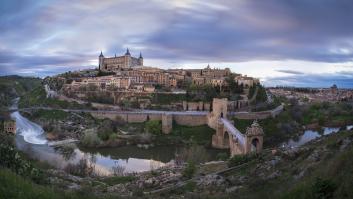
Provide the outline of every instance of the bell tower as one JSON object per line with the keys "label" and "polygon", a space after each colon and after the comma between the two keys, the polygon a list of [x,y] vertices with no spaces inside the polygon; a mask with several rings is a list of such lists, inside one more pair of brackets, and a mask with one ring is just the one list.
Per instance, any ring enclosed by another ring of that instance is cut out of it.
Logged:
{"label": "bell tower", "polygon": [[139,55],[138,61],[140,66],[143,66],[143,59],[141,51],[140,53],[140,57]]}
{"label": "bell tower", "polygon": [[104,56],[102,52],[102,50],[99,56],[99,71],[100,71],[105,68],[103,68],[104,66],[103,67],[104,61]]}

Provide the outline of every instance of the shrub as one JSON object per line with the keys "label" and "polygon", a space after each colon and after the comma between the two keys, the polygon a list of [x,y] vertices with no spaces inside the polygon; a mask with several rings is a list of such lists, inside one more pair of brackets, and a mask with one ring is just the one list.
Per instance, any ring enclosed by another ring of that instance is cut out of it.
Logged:
{"label": "shrub", "polygon": [[326,199],[333,198],[334,191],[335,191],[337,187],[335,183],[330,180],[329,180],[318,178],[317,177],[313,185],[312,186],[312,190],[313,198],[322,199]]}
{"label": "shrub", "polygon": [[109,135],[109,140],[115,140],[117,138],[117,134],[113,133]]}
{"label": "shrub", "polygon": [[182,172],[183,177],[185,177],[189,179],[192,178],[196,171],[196,167],[194,163],[191,161],[190,160],[187,164],[186,168],[182,171]]}
{"label": "shrub", "polygon": [[97,135],[94,131],[86,131],[84,134],[84,135],[81,140],[81,144],[84,146],[90,147],[94,147],[100,144],[101,142],[100,138]]}
{"label": "shrub", "polygon": [[17,151],[17,150],[10,146],[4,144],[0,144],[0,166],[5,167],[10,169],[17,174],[22,175],[20,176],[28,177],[37,183],[45,183],[46,181],[44,175],[42,171],[38,169],[33,167],[33,165],[29,162],[21,158],[21,157]]}
{"label": "shrub", "polygon": [[228,159],[229,157],[230,156],[226,153],[218,153],[217,156],[217,160],[221,160],[224,161]]}
{"label": "shrub", "polygon": [[68,173],[69,173],[73,175],[81,176],[82,177],[86,176],[90,176],[93,174],[95,165],[91,162],[89,162],[87,158],[83,157],[77,164],[70,163],[63,169]]}
{"label": "shrub", "polygon": [[232,167],[240,165],[248,162],[256,158],[258,158],[258,155],[256,154],[250,154],[246,155],[236,155],[229,159],[228,164],[229,167]]}
{"label": "shrub", "polygon": [[145,129],[147,133],[149,133],[153,134],[158,135],[162,133],[162,126],[160,121],[154,120],[150,120],[152,121],[147,121],[145,124]]}

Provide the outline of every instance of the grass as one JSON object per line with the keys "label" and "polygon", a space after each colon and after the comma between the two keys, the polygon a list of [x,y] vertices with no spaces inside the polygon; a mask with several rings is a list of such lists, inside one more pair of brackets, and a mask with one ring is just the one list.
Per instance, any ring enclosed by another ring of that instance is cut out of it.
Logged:
{"label": "grass", "polygon": [[206,125],[190,127],[191,126],[185,126],[174,124],[173,127],[173,129],[170,135],[178,137],[181,137],[183,140],[193,142],[197,144],[204,145],[208,144],[211,142],[212,138],[212,136],[215,132],[215,131]]}
{"label": "grass", "polygon": [[82,199],[105,198],[114,198],[112,197],[106,197],[104,196],[100,197],[92,195],[92,193],[88,192],[73,192],[55,189],[51,187],[47,186],[39,185],[35,184],[29,180],[15,174],[8,169],[0,168],[0,198],[15,199],[39,199],[37,198],[44,199]]}
{"label": "grass", "polygon": [[156,93],[152,95],[152,103],[159,104],[169,104],[175,102],[181,102],[187,99],[185,94],[170,94]]}
{"label": "grass", "polygon": [[54,108],[58,108],[71,109],[69,108],[75,109],[79,109],[88,108],[86,107],[88,106],[79,104],[76,102],[70,102],[59,100],[55,98],[48,98],[46,97],[46,93],[43,86],[38,86],[29,93],[28,93],[22,97],[21,98],[19,102],[19,107],[22,108],[31,107],[46,106]]}
{"label": "grass", "polygon": [[62,120],[70,116],[70,113],[60,110],[41,110],[43,109],[34,111],[32,116],[35,118],[41,118],[51,120]]}
{"label": "grass", "polygon": [[103,182],[111,186],[114,185],[118,184],[122,184],[130,182],[136,180],[136,177],[134,176],[116,176],[112,177],[108,177],[101,180]]}

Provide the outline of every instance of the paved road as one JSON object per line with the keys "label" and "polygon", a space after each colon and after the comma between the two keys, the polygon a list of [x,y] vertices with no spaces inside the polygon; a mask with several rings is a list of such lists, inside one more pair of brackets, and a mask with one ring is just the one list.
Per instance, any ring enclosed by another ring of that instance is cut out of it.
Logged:
{"label": "paved road", "polygon": [[229,133],[237,138],[238,138],[239,142],[244,146],[245,142],[245,138],[243,134],[237,129],[235,127],[230,121],[224,118],[221,118],[222,123],[223,121],[224,126],[228,131]]}

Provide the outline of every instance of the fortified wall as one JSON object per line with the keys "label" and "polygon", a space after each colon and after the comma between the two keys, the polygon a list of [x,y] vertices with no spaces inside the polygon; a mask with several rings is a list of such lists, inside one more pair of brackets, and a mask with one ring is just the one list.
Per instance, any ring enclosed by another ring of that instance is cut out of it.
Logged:
{"label": "fortified wall", "polygon": [[112,120],[122,120],[128,123],[140,123],[145,122],[149,120],[155,120],[162,121],[162,131],[167,134],[171,132],[173,120],[176,124],[188,126],[198,126],[207,124],[207,119],[206,114],[196,114],[188,113],[182,114],[174,112],[161,112],[163,111],[157,112],[117,112],[96,111],[90,113],[93,117],[101,119],[108,118]]}

